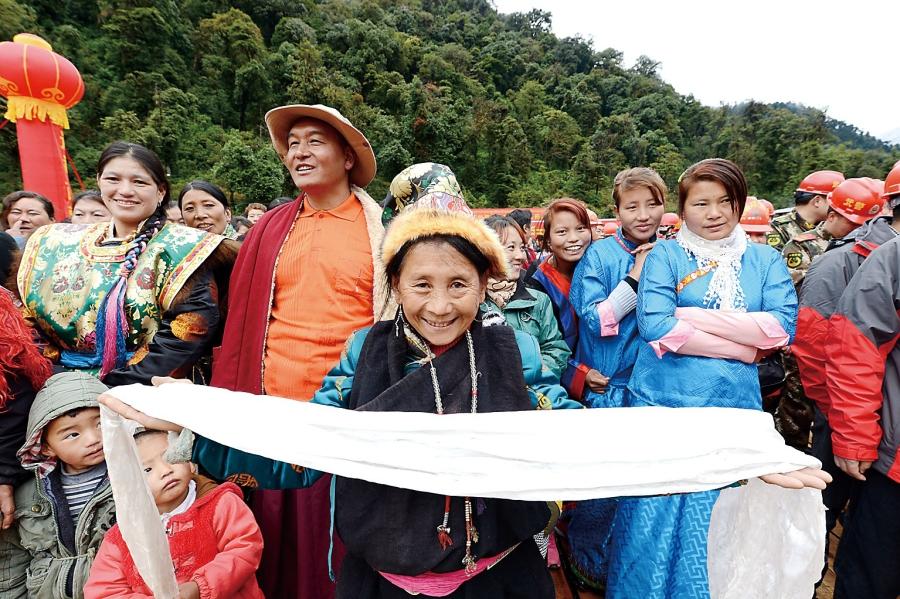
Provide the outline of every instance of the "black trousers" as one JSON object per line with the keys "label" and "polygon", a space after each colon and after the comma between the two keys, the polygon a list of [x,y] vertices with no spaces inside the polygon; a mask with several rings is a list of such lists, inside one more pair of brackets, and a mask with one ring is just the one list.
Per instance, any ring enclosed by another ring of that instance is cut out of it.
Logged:
{"label": "black trousers", "polygon": [[823,503],[827,509],[826,516],[826,533],[831,531],[847,505],[859,481],[851,477],[838,468],[834,461],[831,434],[832,432],[824,415],[816,405],[812,430],[813,434],[811,454],[822,462],[822,469],[832,475],[833,480],[822,493]]}
{"label": "black trousers", "polygon": [[859,484],[844,522],[845,526],[836,557],[836,583],[834,599],[896,599],[900,593],[900,484],[871,469],[865,473],[866,481]]}

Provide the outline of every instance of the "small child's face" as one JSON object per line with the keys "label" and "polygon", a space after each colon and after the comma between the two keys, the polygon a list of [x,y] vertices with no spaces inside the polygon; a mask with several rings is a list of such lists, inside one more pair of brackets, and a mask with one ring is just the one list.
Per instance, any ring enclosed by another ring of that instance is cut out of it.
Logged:
{"label": "small child's face", "polygon": [[163,456],[168,448],[168,439],[166,433],[155,433],[140,437],[137,442],[138,455],[142,463],[144,473],[158,509],[161,514],[170,512],[180,505],[188,494],[189,484],[193,474],[193,465],[189,463],[170,464]]}
{"label": "small child's face", "polygon": [[44,430],[43,451],[48,456],[55,457],[66,466],[66,470],[73,474],[81,473],[103,462],[104,460],[99,408],[92,407],[66,413],[51,421]]}

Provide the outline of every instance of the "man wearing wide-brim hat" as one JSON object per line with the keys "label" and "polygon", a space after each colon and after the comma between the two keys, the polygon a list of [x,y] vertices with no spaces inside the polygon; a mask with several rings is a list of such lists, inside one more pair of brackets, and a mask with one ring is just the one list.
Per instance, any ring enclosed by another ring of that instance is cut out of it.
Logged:
{"label": "man wearing wide-brim hat", "polygon": [[[337,363],[345,341],[354,331],[372,324],[381,315],[388,296],[379,251],[384,232],[380,207],[363,189],[376,175],[376,159],[367,138],[335,109],[321,105],[288,105],[270,110],[265,117],[272,142],[298,189],[298,199],[266,213],[249,232],[238,257],[229,287],[228,312],[221,349],[214,359],[212,385],[238,391],[279,396],[304,401],[311,399],[331,366]],[[258,491],[252,503],[267,544],[259,579],[266,596],[317,599],[333,597],[333,586],[328,576],[329,482],[325,479],[306,491]],[[255,480],[238,481],[252,487]]]}

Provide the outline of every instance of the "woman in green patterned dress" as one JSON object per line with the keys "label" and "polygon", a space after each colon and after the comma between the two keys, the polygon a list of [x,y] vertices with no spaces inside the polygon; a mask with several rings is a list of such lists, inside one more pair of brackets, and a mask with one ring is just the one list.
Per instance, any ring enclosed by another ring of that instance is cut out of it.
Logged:
{"label": "woman in green patterned dress", "polygon": [[46,341],[45,354],[60,368],[90,371],[109,385],[149,383],[151,376],[168,375],[191,377],[198,361],[209,353],[224,321],[221,308],[238,246],[223,237],[167,222],[165,208],[169,200],[169,184],[164,167],[155,153],[140,145],[117,141],[105,149],[98,162],[97,179],[102,198],[112,217],[111,222],[88,225],[56,224],[43,227],[33,234],[25,248],[17,280],[26,315]]}

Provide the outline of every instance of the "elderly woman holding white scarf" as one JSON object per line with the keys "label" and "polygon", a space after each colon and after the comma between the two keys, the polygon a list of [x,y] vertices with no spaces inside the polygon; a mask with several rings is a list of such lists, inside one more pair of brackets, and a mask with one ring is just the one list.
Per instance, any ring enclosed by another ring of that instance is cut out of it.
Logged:
{"label": "elderly woman holding white scarf", "polygon": [[[675,240],[660,241],[646,260],[639,287],[637,312],[640,335],[648,343],[640,349],[629,385],[631,406],[762,408],[756,361],[765,354],[788,344],[794,333],[798,301],[787,270],[777,252],[767,246],[750,243],[738,223],[748,194],[744,175],[734,163],[723,159],[709,159],[690,166],[679,180],[679,211],[684,223]],[[707,535],[711,511],[719,490],[705,492],[621,500],[615,522],[607,597],[611,599],[638,597],[645,599],[710,597],[707,570]]]}

